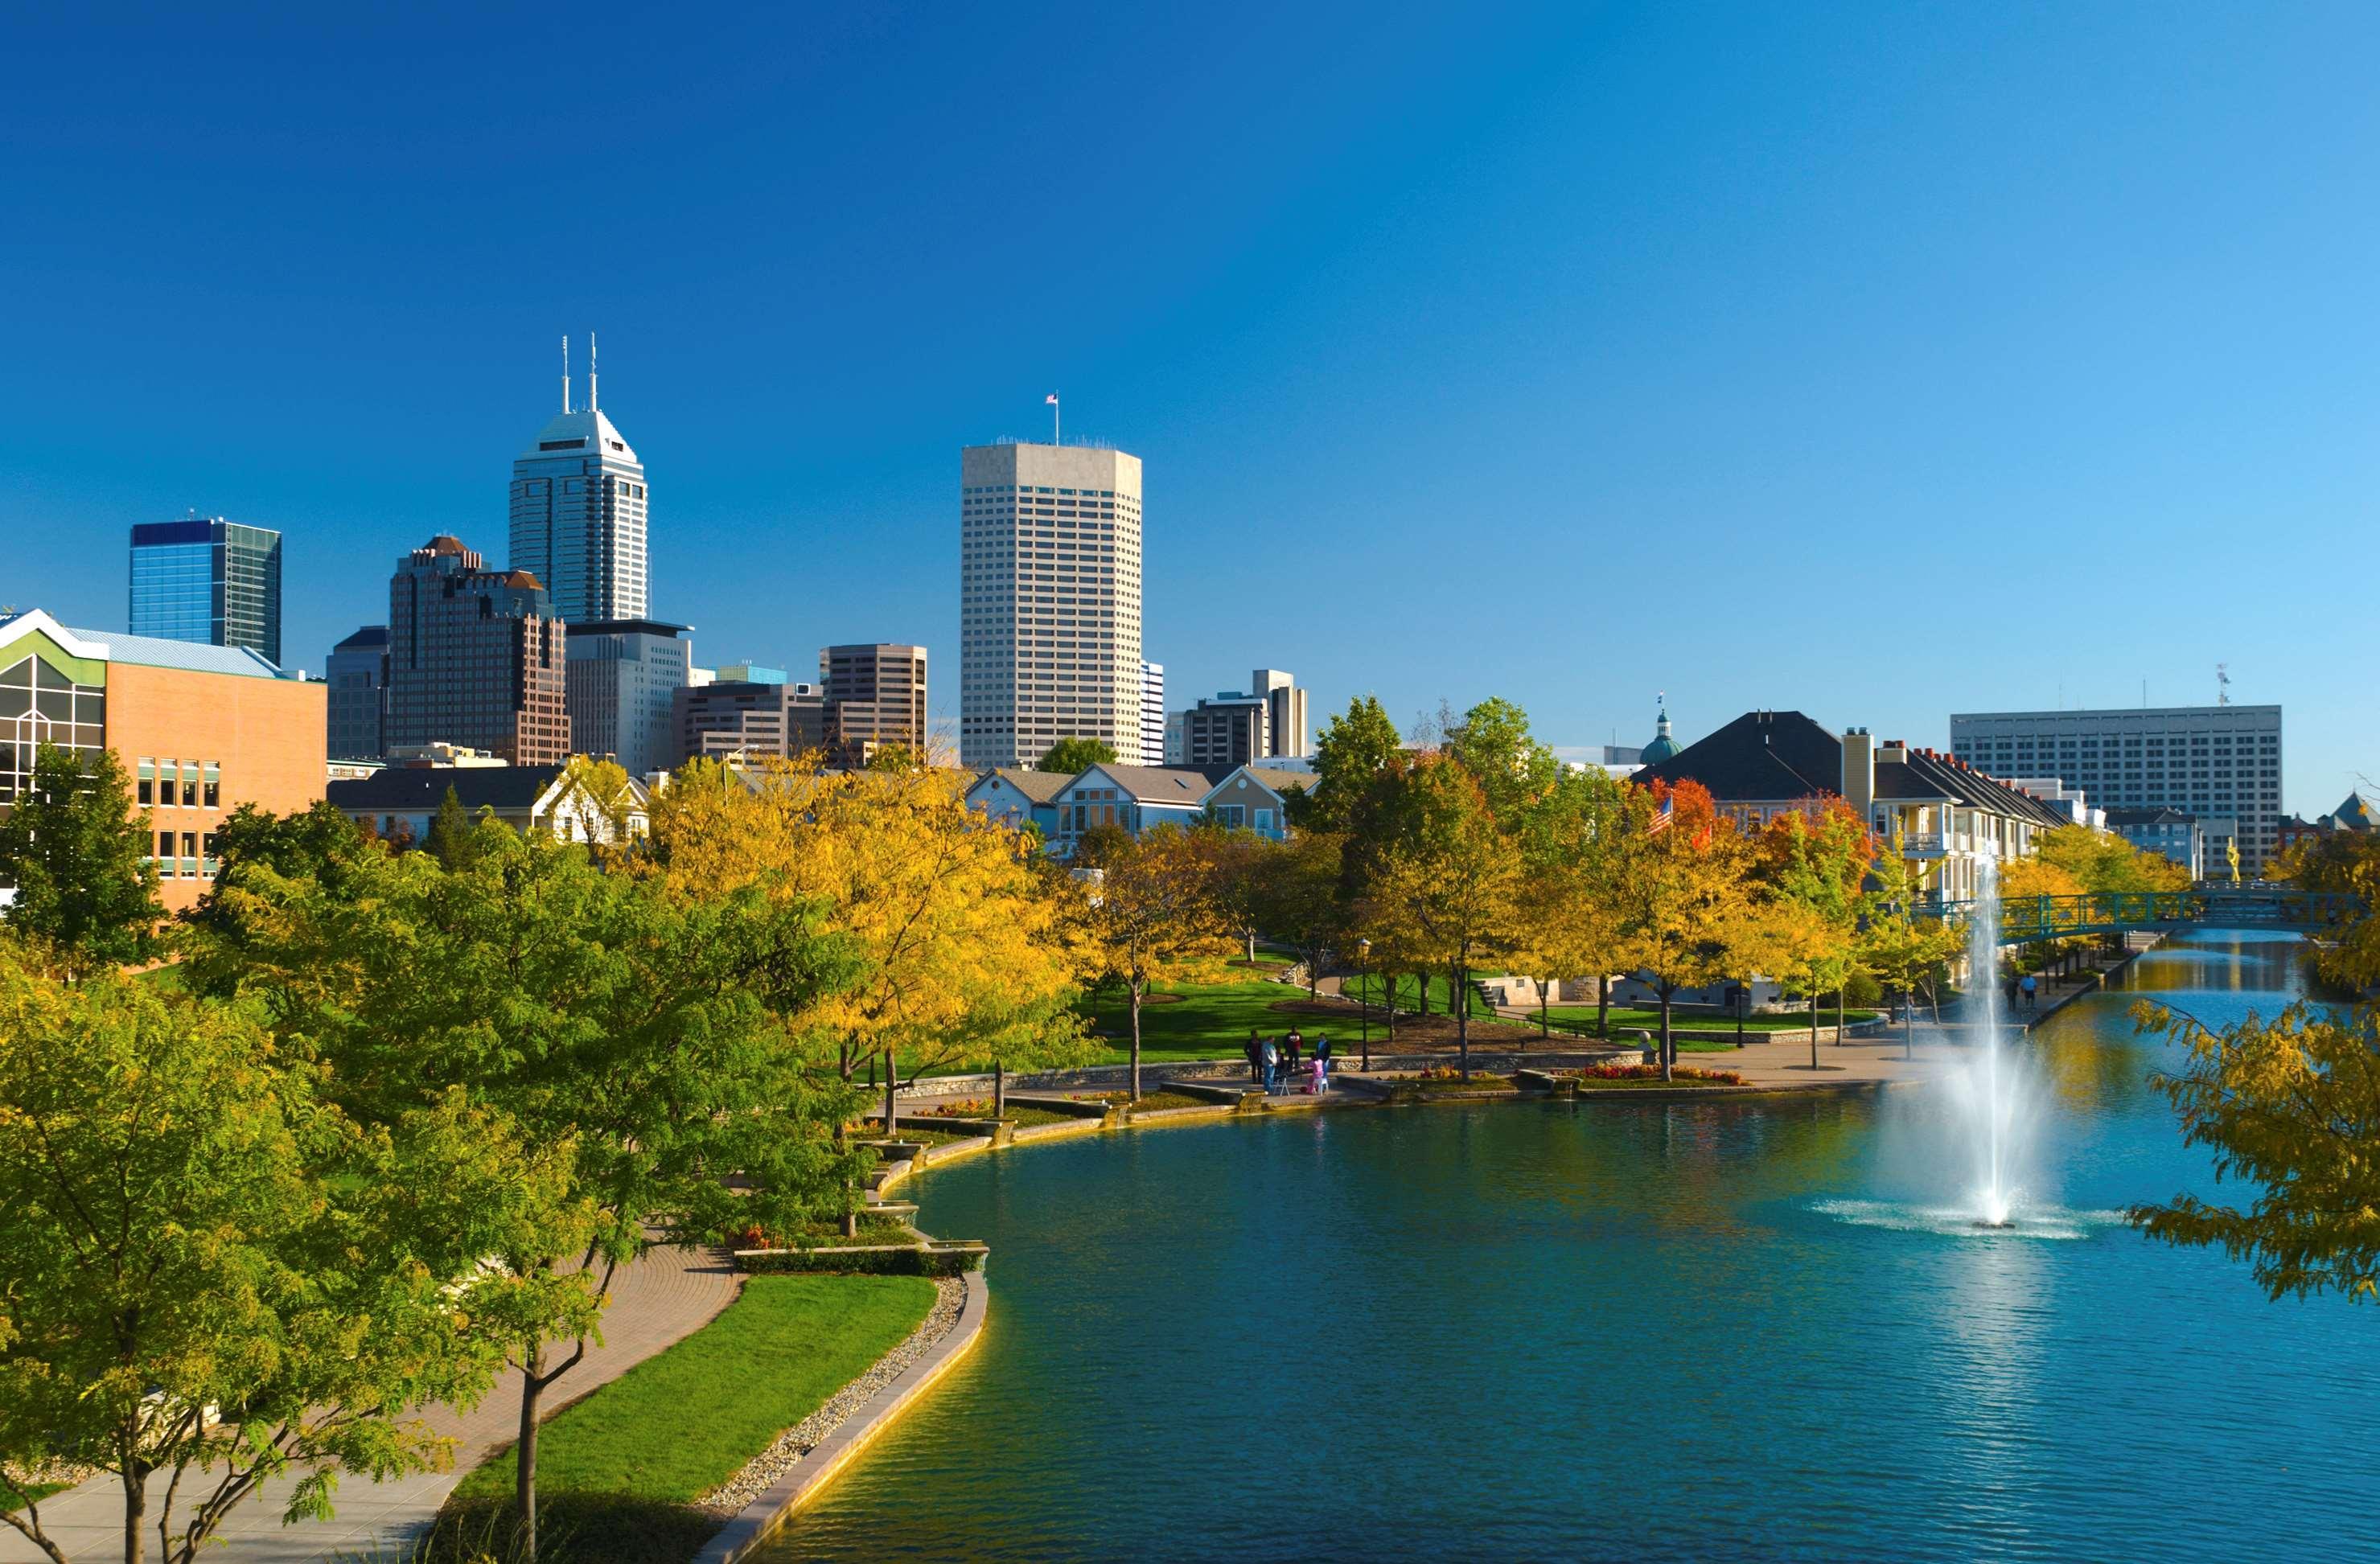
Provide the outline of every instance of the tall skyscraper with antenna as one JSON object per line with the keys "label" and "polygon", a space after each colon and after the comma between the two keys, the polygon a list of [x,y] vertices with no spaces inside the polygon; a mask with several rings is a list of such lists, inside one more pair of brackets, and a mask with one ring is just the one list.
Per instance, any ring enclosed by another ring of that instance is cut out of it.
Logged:
{"label": "tall skyscraper with antenna", "polygon": [[513,464],[510,495],[510,565],[533,574],[549,592],[555,610],[567,624],[644,618],[648,612],[648,501],[644,468],[614,426],[600,410],[594,340],[590,333],[589,390],[585,408],[574,408],[567,337],[563,339],[562,411]]}

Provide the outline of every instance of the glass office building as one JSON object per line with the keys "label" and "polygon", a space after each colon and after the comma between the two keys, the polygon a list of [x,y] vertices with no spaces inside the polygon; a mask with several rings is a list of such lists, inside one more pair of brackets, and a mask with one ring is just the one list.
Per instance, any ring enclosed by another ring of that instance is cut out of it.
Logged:
{"label": "glass office building", "polygon": [[131,532],[128,633],[160,638],[252,649],[277,666],[281,663],[281,534],[274,530],[232,523],[219,517],[134,525]]}

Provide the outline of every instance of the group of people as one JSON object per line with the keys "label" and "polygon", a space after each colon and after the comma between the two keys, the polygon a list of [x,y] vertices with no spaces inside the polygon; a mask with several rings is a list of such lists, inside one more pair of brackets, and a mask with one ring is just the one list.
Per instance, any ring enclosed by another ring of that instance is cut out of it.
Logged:
{"label": "group of people", "polygon": [[1309,1052],[1301,1033],[1294,1024],[1282,1037],[1260,1037],[1252,1027],[1245,1049],[1253,1079],[1269,1096],[1287,1093],[1302,1072],[1310,1076],[1306,1084],[1294,1089],[1314,1094],[1328,1093],[1331,1051],[1327,1034],[1318,1033]]}
{"label": "group of people", "polygon": [[2020,976],[2011,974],[2006,984],[2007,1002],[2011,1013],[2033,1013],[2037,1009],[2038,990],[2035,976],[2027,972]]}

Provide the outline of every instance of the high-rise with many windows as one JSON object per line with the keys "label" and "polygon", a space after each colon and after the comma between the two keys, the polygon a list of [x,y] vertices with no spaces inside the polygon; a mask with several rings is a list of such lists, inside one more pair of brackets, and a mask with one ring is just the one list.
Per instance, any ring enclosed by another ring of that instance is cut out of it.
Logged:
{"label": "high-rise with many windows", "polygon": [[391,581],[387,742],[390,751],[443,743],[486,750],[515,765],[556,764],[572,753],[567,710],[565,628],[538,579],[527,570],[493,571],[452,536],[439,535],[400,561]]}
{"label": "high-rise with many windows", "polygon": [[132,635],[251,649],[277,666],[281,663],[281,593],[282,536],[278,531],[211,517],[137,525],[131,528],[128,630]]}
{"label": "high-rise with many windows", "polygon": [[551,595],[555,612],[568,624],[644,619],[648,612],[647,490],[644,468],[613,424],[599,411],[591,375],[587,408],[573,410],[565,374],[562,413],[541,430],[532,447],[515,459],[510,488],[510,565],[536,576]]}
{"label": "high-rise with many windows", "polygon": [[2236,839],[2243,876],[2255,877],[2273,850],[2280,814],[2283,758],[2282,709],[2279,706],[2219,705],[2179,708],[1952,714],[1949,726],[1954,756],[1998,775],[2053,776],[2084,792],[2089,803],[2111,809],[2171,808],[2195,817],[2208,837],[2207,872],[2228,873],[2221,837]]}
{"label": "high-rise with many windows", "polygon": [[1028,766],[1062,737],[1103,739],[1120,758],[1142,755],[1144,671],[1141,659],[1142,463],[1122,451],[1085,446],[1006,443],[965,448],[962,455],[961,760],[970,768]]}

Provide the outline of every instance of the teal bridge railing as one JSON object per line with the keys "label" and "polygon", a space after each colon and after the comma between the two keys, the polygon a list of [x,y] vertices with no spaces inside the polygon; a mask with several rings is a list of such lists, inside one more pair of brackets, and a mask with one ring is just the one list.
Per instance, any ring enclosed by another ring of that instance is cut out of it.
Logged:
{"label": "teal bridge railing", "polygon": [[[2343,927],[2364,913],[2361,899],[2351,894],[2296,891],[2282,884],[2203,887],[2182,891],[2084,893],[2076,895],[2005,897],[2000,903],[1999,943],[2022,944],[2056,938],[2179,928],[2187,926],[2273,929],[2310,934]],[[1973,914],[1974,902],[1941,902],[1919,909],[1919,915],[1963,922]]]}

